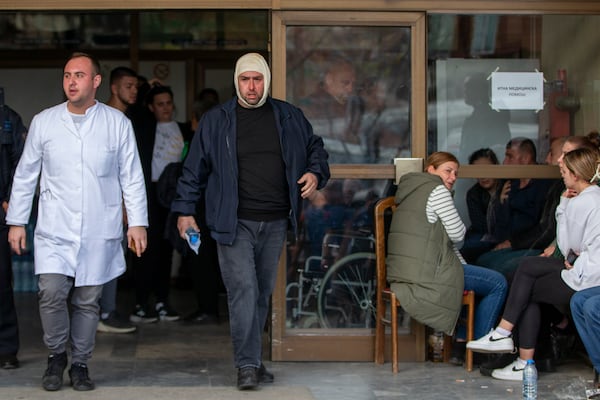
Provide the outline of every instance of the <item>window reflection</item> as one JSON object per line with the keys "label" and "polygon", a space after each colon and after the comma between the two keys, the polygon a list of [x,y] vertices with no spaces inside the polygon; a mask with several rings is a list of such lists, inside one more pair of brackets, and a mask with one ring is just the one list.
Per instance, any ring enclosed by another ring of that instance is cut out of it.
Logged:
{"label": "window reflection", "polygon": [[375,292],[375,268],[373,220],[373,208],[377,200],[393,191],[390,181],[367,181],[352,179],[334,179],[304,202],[298,240],[288,244],[288,267],[286,293],[287,328],[373,328]]}
{"label": "window reflection", "polygon": [[127,48],[129,44],[130,30],[130,18],[128,14],[118,13],[103,14],[99,13],[82,14],[76,13],[66,13],[62,14],[50,13],[22,13],[6,13],[0,14],[0,47],[6,49],[53,49],[100,48],[104,47],[115,48]]}
{"label": "window reflection", "polygon": [[302,108],[317,134],[323,138],[332,163],[390,163],[394,157],[410,157],[410,28],[402,27],[287,27],[287,100]]}

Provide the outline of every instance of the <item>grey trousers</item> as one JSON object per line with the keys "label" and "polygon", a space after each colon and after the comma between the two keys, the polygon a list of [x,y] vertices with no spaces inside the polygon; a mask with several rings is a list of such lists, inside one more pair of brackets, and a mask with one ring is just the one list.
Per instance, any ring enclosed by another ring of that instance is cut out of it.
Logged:
{"label": "grey trousers", "polygon": [[[94,348],[96,331],[99,317],[99,301],[102,291],[102,285],[92,286],[74,287],[74,279],[61,274],[40,274],[39,279],[39,308],[42,327],[44,332],[43,337],[44,343],[52,354],[65,352],[69,336],[71,340],[71,351],[72,363],[87,363]],[[71,314],[69,317],[69,308],[68,301],[70,292]]]}

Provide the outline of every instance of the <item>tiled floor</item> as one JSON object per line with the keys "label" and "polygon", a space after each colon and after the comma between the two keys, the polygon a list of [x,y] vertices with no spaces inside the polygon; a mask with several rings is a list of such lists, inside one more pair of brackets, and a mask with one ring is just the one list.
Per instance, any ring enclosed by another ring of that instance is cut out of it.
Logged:
{"label": "tiled floor", "polygon": [[[109,388],[107,398],[114,396],[118,388],[123,388],[124,399],[148,399],[148,388],[157,388],[154,398],[171,398],[186,399],[191,388],[197,388],[198,399],[202,399],[202,391],[223,387],[232,388],[235,384],[235,371],[232,364],[231,348],[227,322],[216,325],[192,325],[181,322],[162,322],[141,326],[137,333],[128,335],[98,334],[96,350],[90,364],[90,371],[99,388]],[[276,375],[275,388],[306,388],[316,400],[464,399],[521,399],[520,383],[499,381],[483,376],[477,371],[469,373],[462,368],[446,364],[430,363],[402,363],[398,374],[392,374],[390,365],[379,366],[369,362],[362,363],[265,362]],[[16,298],[19,311],[22,344],[19,356],[23,367],[12,371],[0,370],[0,399],[52,398],[49,393],[43,394],[40,384],[47,353],[42,343],[36,296],[32,293],[18,293]],[[591,370],[580,357],[575,356],[553,373],[541,374],[539,382],[539,399],[585,399],[585,387],[590,385]],[[184,292],[176,293],[174,305],[182,311],[189,311],[191,300]],[[38,389],[42,397],[12,396],[17,390],[24,387],[33,392]],[[287,394],[280,399],[298,399],[293,390],[282,390]],[[230,391],[235,398],[253,398],[244,393]],[[264,397],[273,389],[264,389]]]}

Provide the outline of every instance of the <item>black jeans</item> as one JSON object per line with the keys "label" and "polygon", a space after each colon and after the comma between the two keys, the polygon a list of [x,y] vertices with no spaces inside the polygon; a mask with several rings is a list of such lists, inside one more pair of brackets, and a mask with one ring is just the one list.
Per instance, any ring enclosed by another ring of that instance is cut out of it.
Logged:
{"label": "black jeans", "polygon": [[541,321],[540,303],[550,304],[559,307],[568,307],[571,297],[576,292],[564,282],[561,276],[561,272],[564,268],[564,263],[560,259],[548,257],[524,257],[521,262],[514,276],[504,311],[503,318],[518,327],[518,333],[519,347],[527,349],[535,348]]}

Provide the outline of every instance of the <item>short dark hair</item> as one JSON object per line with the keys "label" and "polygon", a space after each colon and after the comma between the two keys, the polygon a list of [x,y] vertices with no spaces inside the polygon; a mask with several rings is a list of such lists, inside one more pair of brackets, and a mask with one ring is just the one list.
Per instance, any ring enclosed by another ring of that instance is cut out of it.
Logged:
{"label": "short dark hair", "polygon": [[485,158],[489,159],[492,163],[493,164],[499,164],[498,158],[497,157],[493,150],[489,148],[483,148],[478,150],[477,150],[470,155],[468,160],[469,164],[473,164],[476,160],[483,158]]}
{"label": "short dark hair", "polygon": [[136,72],[132,69],[128,67],[122,66],[120,66],[113,69],[110,74],[110,83],[111,85],[115,83],[124,77],[132,77],[137,78],[138,76]]}
{"label": "short dark hair", "polygon": [[91,61],[93,70],[94,70],[95,75],[97,75],[101,74],[101,68],[99,60],[96,57],[84,52],[74,52],[70,56],[65,64],[65,65],[70,61],[73,59],[82,57],[87,58]]}
{"label": "short dark hair", "polygon": [[213,100],[209,99],[204,99],[206,100],[198,100],[194,101],[192,109],[192,112],[196,120],[199,121],[204,113],[219,103]]}
{"label": "short dark hair", "polygon": [[519,152],[524,153],[530,154],[532,160],[535,161],[537,160],[536,148],[534,143],[531,139],[523,137],[512,138],[507,144],[506,147],[507,150],[513,147],[518,147]]}
{"label": "short dark hair", "polygon": [[197,95],[195,100],[202,102],[203,101],[207,100],[211,100],[217,103],[217,104],[220,103],[219,95],[216,89],[212,88],[203,88]]}
{"label": "short dark hair", "polygon": [[172,90],[169,86],[165,86],[157,84],[154,84],[148,92],[146,96],[146,104],[149,105],[153,103],[154,99],[155,96],[160,94],[167,93],[173,98],[173,94]]}

